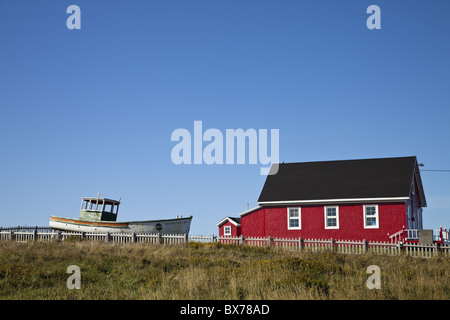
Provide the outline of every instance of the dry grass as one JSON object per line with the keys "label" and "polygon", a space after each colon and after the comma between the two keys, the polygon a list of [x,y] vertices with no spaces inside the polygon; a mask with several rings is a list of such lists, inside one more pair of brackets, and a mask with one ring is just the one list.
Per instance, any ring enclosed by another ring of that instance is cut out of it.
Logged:
{"label": "dry grass", "polygon": [[[242,246],[191,243],[187,246],[158,246],[139,244],[120,245],[108,243],[96,243],[72,241],[61,243],[21,243],[5,241],[0,243],[0,299],[160,299],[256,299],[396,299],[450,299],[449,267],[450,259],[428,259],[379,255],[347,255],[328,253],[297,252]],[[381,290],[370,290],[365,286],[369,275],[365,272],[369,265],[378,265],[381,270]],[[81,290],[69,290],[65,284],[70,275],[65,272],[69,265],[78,265],[81,270]]]}

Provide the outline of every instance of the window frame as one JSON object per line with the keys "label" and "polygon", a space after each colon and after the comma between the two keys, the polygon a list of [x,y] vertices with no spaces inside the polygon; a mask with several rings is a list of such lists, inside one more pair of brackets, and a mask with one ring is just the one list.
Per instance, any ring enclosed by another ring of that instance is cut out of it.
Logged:
{"label": "window frame", "polygon": [[232,230],[231,226],[224,226],[224,236],[231,236],[232,234]]}
{"label": "window frame", "polygon": [[[376,204],[371,204],[369,205],[364,205],[363,208],[363,221],[364,229],[379,229],[379,214],[378,205]],[[374,216],[376,220],[374,221],[376,221],[375,225],[367,225],[367,208],[369,207],[375,207],[375,214]]]}
{"label": "window frame", "polygon": [[[301,207],[288,207],[287,210],[287,229],[290,230],[301,230]],[[298,218],[292,218],[290,217],[290,213],[291,209],[297,209],[298,211]],[[296,227],[291,227],[290,225],[290,221],[295,219],[298,220],[298,226]]]}
{"label": "window frame", "polygon": [[[339,206],[325,206],[324,209],[324,221],[325,229],[339,229]],[[336,226],[328,226],[328,220],[327,209],[329,208],[335,208],[336,210],[336,217],[335,215],[336,222]]]}

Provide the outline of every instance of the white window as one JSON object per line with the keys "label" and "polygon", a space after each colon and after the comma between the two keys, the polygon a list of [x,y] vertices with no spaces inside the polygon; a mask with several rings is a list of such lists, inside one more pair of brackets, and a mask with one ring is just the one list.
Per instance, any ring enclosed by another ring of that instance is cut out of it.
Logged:
{"label": "white window", "polygon": [[288,229],[292,230],[297,229],[301,229],[301,208],[299,207],[295,207],[297,208],[288,208]]}
{"label": "white window", "polygon": [[324,208],[325,220],[325,229],[338,229],[339,227],[339,213],[338,206],[330,206]]}
{"label": "white window", "polygon": [[224,235],[226,236],[231,235],[231,226],[225,226],[224,229]]}
{"label": "white window", "polygon": [[364,228],[379,228],[378,206],[379,205],[365,205],[364,208]]}

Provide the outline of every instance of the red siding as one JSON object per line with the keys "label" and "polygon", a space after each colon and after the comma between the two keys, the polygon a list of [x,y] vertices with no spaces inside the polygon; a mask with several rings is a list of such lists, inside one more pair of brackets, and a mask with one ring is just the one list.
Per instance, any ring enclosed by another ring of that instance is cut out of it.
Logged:
{"label": "red siding", "polygon": [[241,216],[241,231],[243,236],[251,237],[252,236],[265,236],[265,217],[264,219],[265,207],[244,216]]}
{"label": "red siding", "polygon": [[289,238],[291,237],[314,238],[327,239],[332,238],[346,240],[360,240],[364,239],[372,241],[389,241],[389,236],[404,228],[406,224],[405,203],[378,203],[379,228],[375,229],[364,229],[364,219],[363,204],[352,204],[338,205],[339,209],[339,229],[325,229],[325,225],[324,206],[301,206],[301,230],[288,230],[287,206],[279,207],[266,207],[247,215],[241,217],[241,222],[242,234],[245,236],[268,236]]}
{"label": "red siding", "polygon": [[231,226],[231,236],[240,236],[241,234],[241,227],[239,227],[229,221],[219,227],[219,236],[224,236],[224,227],[227,226]]}

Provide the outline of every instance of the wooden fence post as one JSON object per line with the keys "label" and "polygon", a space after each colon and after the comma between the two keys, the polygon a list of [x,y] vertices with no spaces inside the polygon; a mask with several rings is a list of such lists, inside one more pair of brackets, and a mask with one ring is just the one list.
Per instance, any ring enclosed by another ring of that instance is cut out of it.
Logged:
{"label": "wooden fence post", "polygon": [[131,237],[131,242],[134,243],[136,242],[136,234],[133,230]]}
{"label": "wooden fence post", "polygon": [[403,251],[407,250],[406,249],[405,246],[404,246],[402,241],[399,241],[397,245],[398,245],[399,256],[400,255],[403,253],[407,253]]}
{"label": "wooden fence post", "polygon": [[33,231],[33,241],[37,241],[37,225]]}
{"label": "wooden fence post", "polygon": [[435,245],[434,249],[435,253],[434,256],[437,257],[439,255],[440,258],[442,255],[441,251],[440,244],[436,242]]}
{"label": "wooden fence post", "polygon": [[367,253],[368,251],[368,242],[365,238],[363,241],[363,253]]}
{"label": "wooden fence post", "polygon": [[242,234],[241,233],[239,240],[239,244],[244,244],[244,238]]}
{"label": "wooden fence post", "polygon": [[300,236],[299,239],[299,251],[301,252],[303,249],[304,245],[304,241]]}
{"label": "wooden fence post", "polygon": [[163,238],[161,233],[158,233],[158,242],[159,244],[163,244]]}

